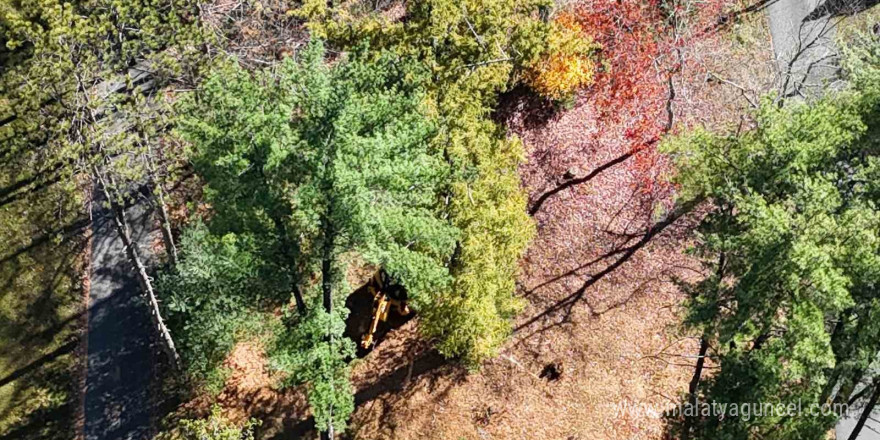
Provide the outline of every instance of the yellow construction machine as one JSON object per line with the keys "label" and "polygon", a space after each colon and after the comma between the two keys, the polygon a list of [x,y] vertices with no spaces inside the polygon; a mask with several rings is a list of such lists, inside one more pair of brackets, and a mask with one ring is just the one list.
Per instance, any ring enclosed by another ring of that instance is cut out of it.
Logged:
{"label": "yellow construction machine", "polygon": [[407,304],[407,297],[406,290],[392,279],[384,270],[380,270],[373,276],[368,285],[368,290],[373,298],[373,312],[370,326],[367,332],[363,337],[361,343],[362,348],[367,349],[371,348],[375,344],[374,336],[380,322],[386,322],[390,309],[394,309],[402,316],[407,316],[412,313]]}

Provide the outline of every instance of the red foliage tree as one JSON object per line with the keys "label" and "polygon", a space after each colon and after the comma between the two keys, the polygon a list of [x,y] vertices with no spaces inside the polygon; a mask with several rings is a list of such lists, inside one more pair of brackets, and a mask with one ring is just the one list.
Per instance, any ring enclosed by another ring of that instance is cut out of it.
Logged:
{"label": "red foliage tree", "polygon": [[585,0],[575,5],[574,14],[589,38],[602,45],[603,68],[595,78],[595,84],[586,92],[599,111],[601,125],[624,126],[624,138],[632,145],[628,154],[634,155],[634,167],[642,177],[641,183],[645,191],[662,191],[666,186],[659,180],[657,163],[663,159],[657,155],[655,147],[663,135],[672,129],[674,112],[673,105],[676,96],[674,75],[679,72],[687,61],[682,51],[693,39],[704,37],[707,24],[717,22],[727,2],[723,0],[702,1],[697,8],[689,0]]}

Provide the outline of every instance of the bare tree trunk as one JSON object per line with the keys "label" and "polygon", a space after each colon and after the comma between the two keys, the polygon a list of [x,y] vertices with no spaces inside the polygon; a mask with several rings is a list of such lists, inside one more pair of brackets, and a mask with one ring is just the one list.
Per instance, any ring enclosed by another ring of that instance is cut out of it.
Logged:
{"label": "bare tree trunk", "polygon": [[840,403],[847,402],[853,394],[864,373],[864,369],[859,368],[840,378],[841,385],[839,390],[833,401],[835,403]]}
{"label": "bare tree trunk", "polygon": [[163,240],[172,266],[177,266],[178,262],[178,252],[173,238],[170,221],[167,211],[167,206],[164,199],[164,192],[160,184],[156,182],[153,182],[154,188],[153,187],[154,200],[155,200],[160,218],[160,228],[162,232]]}
{"label": "bare tree trunk", "polygon": [[[328,226],[322,251],[322,283],[323,307],[328,314],[332,313],[333,309],[332,293],[333,281],[333,255],[335,236],[335,232],[331,222],[328,222]],[[326,436],[328,440],[334,440],[335,434],[333,424],[333,408],[332,403],[328,409],[329,417]],[[326,335],[332,347],[333,341],[333,335],[331,332]],[[331,388],[333,385],[333,378],[330,382]]]}
{"label": "bare tree trunk", "polygon": [[178,255],[172,232],[166,204],[164,196],[164,189],[161,182],[157,177],[157,172],[153,160],[153,153],[152,148],[147,142],[147,154],[146,161],[148,168],[148,177],[150,184],[154,203],[157,207],[160,218],[160,227],[167,253],[173,267],[178,264]]}
{"label": "bare tree trunk", "polygon": [[[700,347],[695,370],[689,385],[689,397],[688,401],[692,414],[696,411],[698,388],[705,362],[705,358],[708,350],[709,344],[707,339],[704,335],[700,340]],[[685,416],[682,432],[682,440],[689,440],[690,436],[690,431],[692,427],[693,418],[691,417]]]}
{"label": "bare tree trunk", "polygon": [[[691,410],[691,414],[697,414],[696,408],[699,386],[709,346],[708,335],[704,332],[700,339],[700,347],[694,373],[689,385],[689,396],[688,401]],[[720,285],[724,276],[725,262],[726,262],[725,255],[722,251],[719,256],[717,271],[716,270],[717,283]],[[682,433],[682,440],[689,440],[693,422],[693,417],[689,417],[685,415]]]}
{"label": "bare tree trunk", "polygon": [[282,252],[284,256],[294,273],[293,279],[291,282],[291,288],[296,304],[297,310],[300,315],[305,315],[306,311],[306,306],[299,286],[297,263],[296,259],[291,253],[291,249],[294,245],[291,243],[287,233],[287,229],[282,219],[275,215],[272,219],[282,247]]}
{"label": "bare tree trunk", "polygon": [[332,290],[333,278],[332,274],[333,266],[333,252],[335,233],[330,227],[326,234],[322,252],[322,283],[323,307],[327,313],[332,313]]}
{"label": "bare tree trunk", "polygon": [[[92,165],[92,178],[96,180],[111,207],[114,223],[118,233],[123,241],[130,262],[135,266],[138,282],[143,292],[149,300],[151,320],[160,333],[163,349],[168,357],[173,369],[177,371],[181,370],[181,361],[170,333],[163,321],[149,276],[139,254],[136,243],[132,241],[125,215],[124,206],[120,206],[110,193],[110,188],[98,165]],[[85,103],[81,108],[90,133],[84,133],[82,127],[76,129],[76,135],[79,141],[88,144],[87,140],[93,138],[99,141],[94,144],[96,148],[90,152],[105,162],[108,160],[104,144],[100,140],[103,134],[98,132],[96,126],[99,119],[95,109],[91,108],[88,89],[79,74],[74,73],[79,89],[85,99]],[[116,185],[111,181],[113,192],[117,190]]]}
{"label": "bare tree trunk", "polygon": [[305,315],[306,311],[306,306],[300,289],[296,281],[293,281],[291,287],[292,291],[296,304],[297,310],[300,315]]}
{"label": "bare tree trunk", "polygon": [[335,434],[332,419],[332,407],[330,410],[330,422],[329,420],[328,425],[327,436],[328,440],[334,440],[335,436]]}
{"label": "bare tree trunk", "polygon": [[151,320],[158,330],[162,341],[162,346],[171,363],[174,370],[179,371],[181,367],[181,361],[170,333],[162,318],[152,284],[138,251],[137,244],[133,242],[126,218],[124,208],[111,196],[107,181],[96,166],[94,172],[104,196],[110,205],[115,226],[126,249],[130,262],[134,265],[139,285],[149,301]]}
{"label": "bare tree trunk", "polygon": [[[840,378],[840,369],[836,367],[831,371],[830,376],[820,395],[819,404],[825,404],[831,396]],[[840,314],[833,330],[831,337],[832,348],[835,348],[839,344],[836,344],[839,338],[845,337],[843,334],[844,324],[851,310],[847,309]],[[840,353],[835,353],[838,359],[840,359]]]}
{"label": "bare tree trunk", "polygon": [[840,378],[840,371],[836,368],[832,371],[827,383],[820,394],[819,403],[820,405],[825,404],[830,398],[833,392],[835,387],[838,383]]}
{"label": "bare tree trunk", "polygon": [[880,398],[880,378],[874,379],[873,385],[874,389],[870,399],[863,410],[857,423],[849,437],[849,440],[856,440],[859,434],[877,403]]}

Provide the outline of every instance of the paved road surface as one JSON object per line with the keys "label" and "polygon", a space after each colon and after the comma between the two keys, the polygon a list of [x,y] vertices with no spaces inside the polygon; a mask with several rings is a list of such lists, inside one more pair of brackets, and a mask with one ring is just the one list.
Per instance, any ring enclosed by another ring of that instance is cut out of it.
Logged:
{"label": "paved road surface", "polygon": [[768,5],[767,10],[774,51],[787,95],[801,89],[804,95],[816,94],[824,89],[824,85],[835,78],[837,72],[834,39],[835,32],[834,21],[827,14],[821,15],[817,12],[825,0],[776,0]]}
{"label": "paved road surface", "polygon": [[[841,419],[835,430],[838,439],[845,440],[847,439],[855,426],[862,412],[863,406],[859,405],[850,409],[846,418]],[[868,419],[865,425],[860,432],[858,440],[880,440],[880,413],[880,409],[875,408],[871,416],[875,420]]]}
{"label": "paved road surface", "polygon": [[[150,343],[151,326],[148,309],[142,296],[132,267],[129,263],[121,240],[117,234],[110,213],[96,201],[93,205],[93,229],[92,264],[88,337],[88,366],[85,401],[85,440],[139,440],[149,438],[149,391],[153,358]],[[149,250],[150,212],[141,204],[132,207],[127,211],[133,237],[140,243],[142,252]]]}

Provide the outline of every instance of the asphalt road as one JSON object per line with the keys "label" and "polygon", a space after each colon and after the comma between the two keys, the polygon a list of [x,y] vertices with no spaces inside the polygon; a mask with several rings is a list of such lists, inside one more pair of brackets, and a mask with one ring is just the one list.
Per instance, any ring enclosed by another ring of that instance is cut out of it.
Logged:
{"label": "asphalt road", "polygon": [[[863,404],[850,408],[845,417],[841,419],[835,429],[836,434],[838,439],[847,440],[864,408]],[[860,432],[858,439],[863,440],[880,440],[880,413],[880,409],[875,408],[867,422]]]}
{"label": "asphalt road", "polygon": [[[84,434],[86,440],[135,440],[148,439],[150,434],[150,385],[153,361],[149,309],[140,291],[133,267],[129,263],[121,240],[117,234],[110,212],[97,201],[93,205],[93,233],[89,320],[88,325],[88,352],[86,385]],[[133,238],[139,242],[141,253],[149,250],[150,213],[142,203],[130,207],[127,211]]]}
{"label": "asphalt road", "polygon": [[827,84],[835,79],[837,72],[837,52],[834,44],[835,28],[833,19],[827,14],[822,15],[820,11],[826,0],[777,0],[771,2],[767,7],[770,31],[780,76],[780,85],[785,91],[785,95],[802,96],[815,95],[822,92]]}

